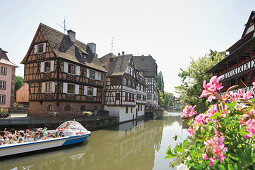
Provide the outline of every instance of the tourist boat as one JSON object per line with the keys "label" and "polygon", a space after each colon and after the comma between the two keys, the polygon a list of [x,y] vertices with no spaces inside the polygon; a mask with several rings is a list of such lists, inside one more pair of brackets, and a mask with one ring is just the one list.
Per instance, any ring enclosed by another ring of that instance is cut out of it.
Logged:
{"label": "tourist boat", "polygon": [[57,133],[61,133],[62,137],[48,139],[35,141],[31,142],[26,142],[14,144],[8,144],[0,146],[0,157],[8,156],[13,155],[29,152],[36,151],[53,148],[70,145],[79,143],[83,142],[87,140],[88,136],[90,136],[91,132],[85,129],[79,122],[75,121],[68,121],[63,123],[55,130],[50,130],[45,132]]}

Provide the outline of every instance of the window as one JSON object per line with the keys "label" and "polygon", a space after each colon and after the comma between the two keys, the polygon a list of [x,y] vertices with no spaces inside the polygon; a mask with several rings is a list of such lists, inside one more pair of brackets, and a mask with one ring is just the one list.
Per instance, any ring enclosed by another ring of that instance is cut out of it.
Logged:
{"label": "window", "polygon": [[0,89],[1,89],[5,90],[6,88],[6,81],[0,81]]}
{"label": "window", "polygon": [[127,79],[125,78],[123,78],[123,85],[125,85],[126,87],[127,83]]}
{"label": "window", "polygon": [[7,67],[5,67],[1,66],[1,73],[2,75],[6,75],[7,73]]}
{"label": "window", "polygon": [[133,100],[132,99],[132,94],[129,93],[129,101]]}
{"label": "window", "polygon": [[44,71],[45,72],[50,72],[51,63],[49,62],[45,62]]}
{"label": "window", "polygon": [[152,83],[150,82],[152,82],[152,78],[148,78],[148,82]]}
{"label": "window", "polygon": [[87,90],[87,95],[92,96],[93,96],[93,87],[88,87]]}
{"label": "window", "polygon": [[130,107],[131,113],[133,113],[133,107]]}
{"label": "window", "polygon": [[152,86],[150,84],[148,87],[148,91],[152,91]]}
{"label": "window", "polygon": [[68,73],[75,74],[75,68],[76,70],[75,65],[72,64],[68,64]]}
{"label": "window", "polygon": [[125,92],[125,101],[128,101],[128,92]]}
{"label": "window", "polygon": [[46,82],[45,85],[45,92],[52,92],[52,88],[51,87],[52,83],[50,82]]}
{"label": "window", "polygon": [[75,85],[73,84],[68,84],[68,87],[67,92],[70,93],[74,94],[75,92]]}
{"label": "window", "polygon": [[48,105],[47,110],[49,111],[53,111],[53,106],[52,105]]}
{"label": "window", "polygon": [[95,71],[94,70],[90,70],[89,73],[89,78],[94,79],[95,79]]}
{"label": "window", "polygon": [[120,93],[116,93],[116,100],[120,100]]}
{"label": "window", "polygon": [[71,106],[69,105],[65,105],[64,107],[64,111],[70,111],[71,110]]}
{"label": "window", "polygon": [[152,98],[152,94],[148,94],[147,97],[148,100],[151,100]]}
{"label": "window", "polygon": [[128,113],[128,107],[126,107],[126,113]]}
{"label": "window", "polygon": [[39,44],[38,47],[38,53],[43,53],[44,52],[43,47],[44,49],[43,45],[44,46],[43,44]]}
{"label": "window", "polygon": [[85,111],[86,109],[86,108],[83,104],[80,109],[81,111]]}
{"label": "window", "polygon": [[5,104],[5,95],[0,95],[0,104]]}

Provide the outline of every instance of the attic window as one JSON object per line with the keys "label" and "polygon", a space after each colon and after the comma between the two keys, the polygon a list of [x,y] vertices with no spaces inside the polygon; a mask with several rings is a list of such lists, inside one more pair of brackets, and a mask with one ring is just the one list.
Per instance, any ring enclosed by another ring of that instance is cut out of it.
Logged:
{"label": "attic window", "polygon": [[38,53],[40,53],[44,52],[43,45],[44,44],[39,44],[38,47]]}
{"label": "attic window", "polygon": [[86,54],[85,53],[81,53],[82,58],[85,60],[86,60]]}
{"label": "attic window", "polygon": [[142,61],[144,61],[143,57],[141,60]]}

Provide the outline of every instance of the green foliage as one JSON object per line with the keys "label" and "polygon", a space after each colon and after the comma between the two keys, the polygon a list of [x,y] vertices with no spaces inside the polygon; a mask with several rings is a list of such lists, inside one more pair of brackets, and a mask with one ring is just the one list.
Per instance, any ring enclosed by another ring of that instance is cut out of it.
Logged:
{"label": "green foliage", "polygon": [[164,95],[162,91],[159,91],[158,98],[158,104],[162,107],[163,107],[165,102]]}
{"label": "green foliage", "polygon": [[173,101],[172,103],[173,98],[173,94],[168,92],[165,92],[164,97],[165,101],[164,104],[164,108],[167,109],[171,106],[173,106]]}
{"label": "green foliage", "polygon": [[164,82],[163,75],[162,71],[160,71],[157,76],[157,87],[159,91],[163,92],[164,95]]}
{"label": "green foliage", "polygon": [[22,85],[23,87],[24,81],[23,77],[19,76],[15,76],[15,93]]}
{"label": "green foliage", "polygon": [[189,66],[186,70],[181,69],[181,71],[178,75],[182,80],[182,84],[179,86],[175,87],[177,93],[179,93],[181,97],[183,102],[188,105],[197,105],[196,109],[197,108],[198,112],[203,112],[206,110],[207,106],[206,99],[201,99],[199,98],[201,93],[203,89],[203,80],[209,81],[212,76],[213,75],[208,73],[209,69],[210,69],[224,58],[224,55],[221,54],[215,51],[210,50],[210,54],[199,58],[198,60],[190,59],[192,60]]}

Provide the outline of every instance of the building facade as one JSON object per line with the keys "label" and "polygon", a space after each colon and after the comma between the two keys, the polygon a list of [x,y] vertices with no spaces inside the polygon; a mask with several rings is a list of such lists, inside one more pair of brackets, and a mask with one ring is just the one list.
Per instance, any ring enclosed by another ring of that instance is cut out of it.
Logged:
{"label": "building facade", "polygon": [[146,90],[146,86],[145,79],[140,71],[135,67],[134,61],[132,55],[124,55],[124,53],[118,56],[110,55],[109,54],[101,58],[100,60],[109,61],[109,63],[104,65],[108,72],[107,71],[105,86],[105,104],[104,109],[109,111],[110,115],[120,116],[118,121],[123,122],[138,118],[143,117],[145,112],[146,96],[147,95]]}
{"label": "building facade", "polygon": [[62,33],[44,24],[40,24],[38,28],[26,55],[21,63],[24,64],[24,80],[29,86],[29,100],[30,104],[29,109],[30,116],[48,117],[49,112],[59,112],[61,117],[73,117],[81,115],[85,111],[97,111],[103,109],[103,96],[104,80],[106,71],[102,66],[96,55],[96,45],[93,43],[86,44],[76,40],[76,33],[70,29],[67,34]]}
{"label": "building facade", "polygon": [[23,83],[25,84],[17,90],[16,91],[16,101],[18,104],[29,105],[29,85],[27,83]]}
{"label": "building facade", "polygon": [[242,35],[240,40],[239,40],[226,50],[226,57],[220,62],[208,71],[218,76],[223,76],[221,80],[221,84],[222,83],[224,87],[223,92],[227,90],[230,87],[234,85],[239,85],[239,89],[243,89],[243,91],[247,91],[248,89],[247,87],[251,88],[253,84],[251,83],[255,81],[255,25],[255,11],[252,11],[248,20],[246,24],[245,23],[245,28]]}
{"label": "building facade", "polygon": [[3,50],[0,47],[0,107],[8,107],[8,108],[13,106],[14,102],[15,84],[15,79],[14,81],[15,75],[15,70],[17,67],[16,65],[11,62],[10,61],[7,56],[7,52]]}
{"label": "building facade", "polygon": [[147,87],[147,107],[149,110],[154,109],[158,107],[158,99],[157,80],[157,64],[155,60],[152,56],[148,55],[150,56],[134,56],[134,63],[138,70],[142,72],[145,78]]}

